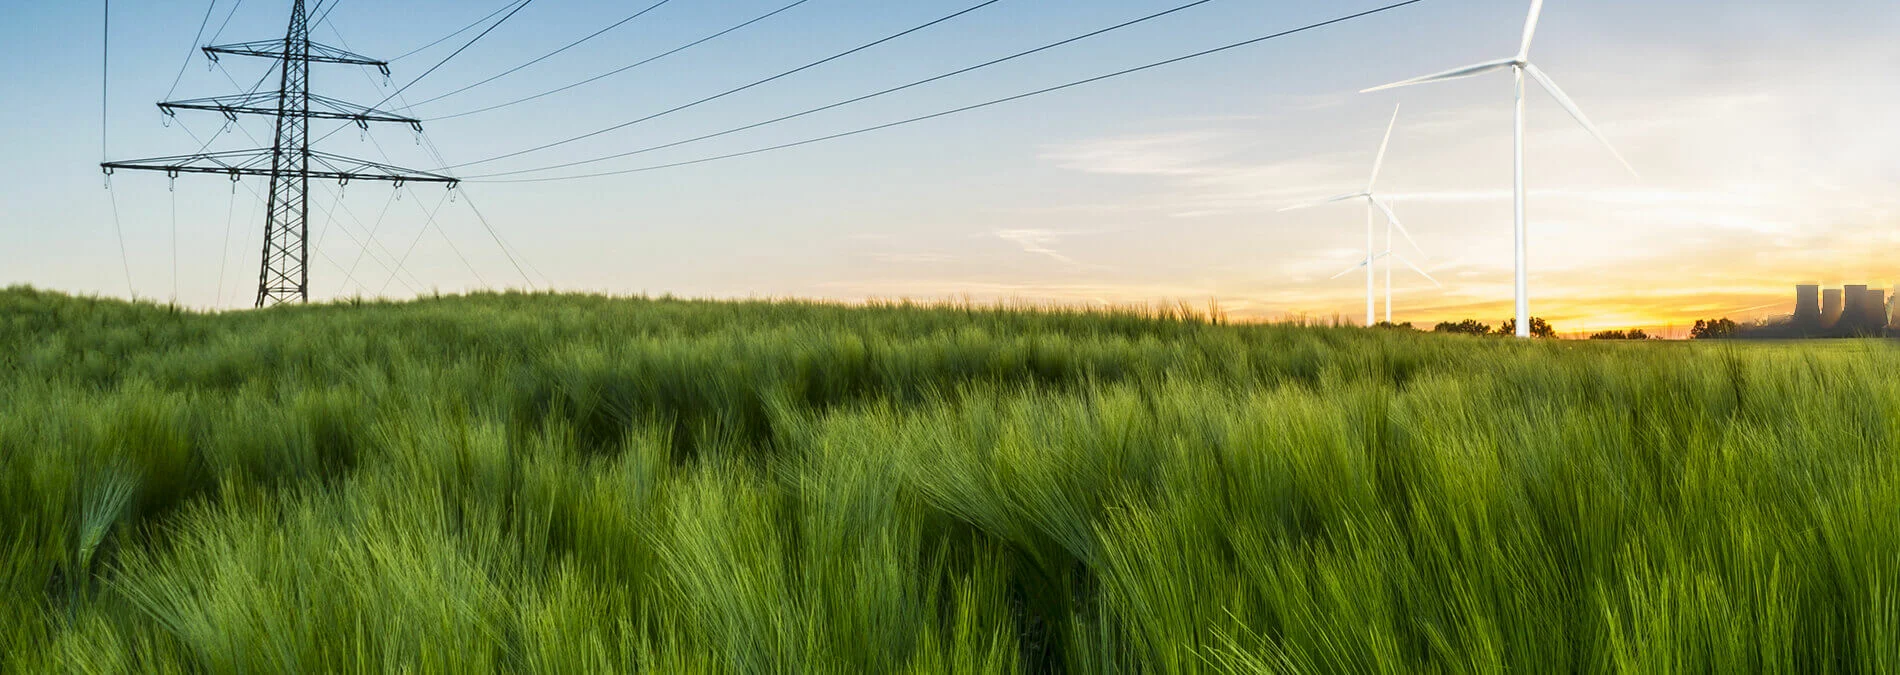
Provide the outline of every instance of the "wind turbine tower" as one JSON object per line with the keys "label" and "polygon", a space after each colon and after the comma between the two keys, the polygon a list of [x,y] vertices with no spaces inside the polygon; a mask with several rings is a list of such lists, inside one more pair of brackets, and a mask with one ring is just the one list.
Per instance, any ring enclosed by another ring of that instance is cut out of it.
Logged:
{"label": "wind turbine tower", "polygon": [[1525,169],[1526,77],[1533,79],[1565,108],[1568,113],[1611,152],[1634,176],[1637,172],[1553,79],[1531,62],[1530,53],[1544,4],[1544,0],[1533,0],[1522,38],[1520,50],[1514,57],[1476,64],[1368,89],[1361,92],[1368,93],[1420,84],[1460,79],[1504,69],[1511,69],[1515,75],[1514,172],[1516,333],[1519,338],[1530,338],[1531,319],[1529,306]]}

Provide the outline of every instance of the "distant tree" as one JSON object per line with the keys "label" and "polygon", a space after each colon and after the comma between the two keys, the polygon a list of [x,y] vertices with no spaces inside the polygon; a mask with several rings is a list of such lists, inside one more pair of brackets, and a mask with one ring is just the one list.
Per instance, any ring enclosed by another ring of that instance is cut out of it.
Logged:
{"label": "distant tree", "polygon": [[[1533,338],[1553,339],[1557,337],[1556,331],[1546,320],[1540,317],[1531,317],[1530,332]],[[1500,326],[1496,334],[1503,336],[1514,336],[1516,332],[1516,319],[1507,319]]]}
{"label": "distant tree", "polygon": [[1381,322],[1374,327],[1388,330],[1409,331],[1415,331],[1417,330],[1412,322],[1395,323],[1389,322]]}
{"label": "distant tree", "polygon": [[1444,334],[1456,334],[1482,336],[1491,333],[1490,326],[1475,320],[1468,319],[1458,323],[1446,322],[1437,325],[1432,332]]}
{"label": "distant tree", "polygon": [[1733,338],[1737,333],[1738,325],[1730,319],[1725,318],[1707,321],[1698,320],[1691,331],[1691,337],[1698,340],[1725,339]]}
{"label": "distant tree", "polygon": [[1608,331],[1592,334],[1589,339],[1594,340],[1648,340],[1652,338],[1642,329],[1636,329],[1628,331]]}

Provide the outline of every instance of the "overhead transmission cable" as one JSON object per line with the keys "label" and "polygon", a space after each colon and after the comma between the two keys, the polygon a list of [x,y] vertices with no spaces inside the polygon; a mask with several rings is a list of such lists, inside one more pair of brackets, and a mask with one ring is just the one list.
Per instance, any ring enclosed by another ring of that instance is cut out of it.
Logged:
{"label": "overhead transmission cable", "polygon": [[[528,272],[522,268],[523,263],[527,262],[525,256],[517,256],[509,252],[509,247],[505,244],[496,230],[475,203],[472,196],[465,192],[464,199],[469,205],[472,212],[476,214],[479,221],[491,235],[502,250],[509,261],[526,280]],[[549,282],[549,287],[553,286],[552,280],[537,269],[535,271],[542,276],[543,280]],[[530,280],[530,290],[534,290],[534,286]],[[528,263],[529,267],[533,267],[531,263]]]}
{"label": "overhead transmission cable", "polygon": [[679,141],[588,159],[535,168],[469,176],[476,179],[510,176],[569,168],[633,156],[708,140],[775,124],[823,112],[980,70],[1141,24],[1213,2],[1215,0],[1196,0],[1179,6],[1059,41],[946,73],[868,94],[764,121]]}
{"label": "overhead transmission cable", "polygon": [[1078,87],[1208,56],[1394,10],[1427,1],[1423,0],[1407,0],[1336,18],[1132,68],[953,109],[845,132],[744,151],[690,160],[622,170],[558,177],[477,181],[487,183],[535,183],[574,180],[656,171],[755,155],[840,139],[950,116]]}
{"label": "overhead transmission cable", "polygon": [[[438,203],[428,214],[425,226],[419,230],[417,236],[398,263],[397,267],[400,269],[414,252],[423,237],[435,223],[435,218],[448,198],[449,192],[445,191]],[[390,277],[378,291],[376,295],[381,295],[386,292],[388,287],[396,279],[396,275],[393,271]]]}
{"label": "overhead transmission cable", "polygon": [[243,5],[243,0],[237,0],[212,36],[210,42],[215,43],[222,34],[233,18],[238,10]]}
{"label": "overhead transmission cable", "polygon": [[[366,238],[374,242],[377,235],[381,230],[382,225],[395,201],[400,187],[396,190],[392,190],[374,224],[368,231]],[[346,292],[350,281],[364,258],[368,256],[370,249],[367,245],[360,249],[359,254],[345,273],[346,279],[340,292]]]}
{"label": "overhead transmission cable", "polygon": [[[530,268],[552,287],[554,284],[552,279],[526,259],[525,255],[517,253],[499,234],[492,224],[475,204],[472,193],[465,188],[461,189],[463,197],[473,212],[507,259],[522,277],[531,291],[535,289],[534,280],[527,274]],[[448,163],[443,154],[430,136],[425,131],[421,137],[426,148],[439,163]]]}
{"label": "overhead transmission cable", "polygon": [[489,163],[558,147],[622,129],[688,109],[785,78],[936,26],[998,3],[1004,0],[985,0],[976,4],[928,22],[862,45],[772,76],[657,113],[556,142],[484,159],[440,168],[451,169]]}
{"label": "overhead transmission cable", "polygon": [[690,49],[753,25],[807,3],[812,0],[797,0],[772,11],[660,54],[586,79],[536,94],[502,103],[463,112],[423,119],[425,121],[437,121],[464,117],[509,107],[573,89],[643,66]]}
{"label": "overhead transmission cable", "polygon": [[391,63],[404,59],[441,44],[481,25],[515,6],[521,0],[510,0],[507,4],[491,13],[464,27],[420,47],[388,60]]}
{"label": "overhead transmission cable", "polygon": [[171,270],[172,293],[170,299],[172,304],[176,304],[179,297],[178,230],[177,197],[175,182],[170,188],[170,219],[171,223],[170,234]]}
{"label": "overhead transmission cable", "polygon": [[[374,109],[381,107],[402,94],[408,89],[429,76],[471,47],[533,2],[535,0],[524,0],[519,4],[514,6],[512,10],[493,23],[462,46],[415,78],[375,104],[367,107]],[[312,145],[334,135],[349,125],[341,126],[319,138]]]}
{"label": "overhead transmission cable", "polygon": [[[471,209],[491,236],[504,255],[522,276],[531,291],[535,289],[535,282],[523,268],[524,264],[541,276],[543,280],[552,285],[552,280],[543,273],[523,256],[519,256],[511,250],[511,246],[500,236],[498,232],[474,204],[472,195],[468,194],[467,188],[460,188]],[[424,132],[419,132],[418,137],[431,155],[440,164],[448,164],[440,150],[430,137]],[[482,279],[481,275],[453,243],[448,241],[450,247],[477,278],[478,282],[487,288],[487,282]],[[388,153],[377,140],[373,133],[366,131],[365,136],[376,148],[386,161],[392,161]],[[326,24],[345,49],[350,49],[347,39],[334,24]],[[405,108],[413,107],[406,99],[401,97],[398,91],[398,98]],[[437,230],[445,240],[449,239],[446,233],[438,223]],[[376,228],[380,230],[381,220],[380,215]],[[370,239],[374,241],[373,230]],[[387,214],[387,206],[383,214]]]}
{"label": "overhead transmission cable", "polygon": [[[102,93],[101,112],[101,136],[102,162],[109,160],[109,146],[108,142],[109,120],[110,10],[110,0],[104,0],[102,12],[102,66],[101,89]],[[121,260],[130,297],[136,299],[137,295],[129,264],[129,256],[126,245],[121,217],[116,198],[116,192],[111,190],[110,174],[108,172],[105,184],[111,205],[115,232],[121,255]]]}
{"label": "overhead transmission cable", "polygon": [[330,15],[341,2],[341,0],[333,0],[328,2],[328,6],[322,8],[322,12],[311,25],[319,25],[326,21]]}
{"label": "overhead transmission cable", "polygon": [[230,242],[233,229],[237,191],[234,185],[228,198],[226,228],[221,251],[221,261],[218,288],[215,302],[217,306],[222,307],[225,295],[224,290],[230,255]]}
{"label": "overhead transmission cable", "polygon": [[193,55],[197,53],[200,46],[200,41],[219,0],[212,0],[208,5],[197,31],[192,40],[191,47],[177,72],[173,82],[162,100],[170,100],[182,80],[183,75],[190,65]]}
{"label": "overhead transmission cable", "polygon": [[430,68],[374,105],[369,108],[379,108],[403,93],[408,89],[429,76],[478,42],[497,28],[504,24],[516,14],[534,1],[524,0],[522,2],[459,48]]}
{"label": "overhead transmission cable", "polygon": [[462,93],[518,72],[578,46],[637,19],[671,2],[673,0],[659,0],[659,1],[585,37],[567,44],[553,51],[488,78],[405,107],[405,109],[426,104]]}

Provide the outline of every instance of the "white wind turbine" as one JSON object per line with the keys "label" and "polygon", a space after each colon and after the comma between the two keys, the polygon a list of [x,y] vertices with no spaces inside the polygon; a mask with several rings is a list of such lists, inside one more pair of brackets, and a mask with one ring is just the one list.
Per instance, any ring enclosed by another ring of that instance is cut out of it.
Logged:
{"label": "white wind turbine", "polygon": [[[1377,323],[1375,287],[1377,270],[1374,263],[1383,256],[1378,252],[1375,236],[1375,222],[1376,212],[1383,212],[1388,222],[1388,237],[1394,227],[1410,242],[1417,247],[1417,242],[1387,206],[1377,199],[1375,190],[1400,109],[1395,106],[1395,111],[1379,150],[1367,188],[1361,192],[1342,195],[1322,201],[1285,208],[1281,212],[1310,208],[1324,204],[1363,200],[1367,203],[1367,254],[1360,264],[1334,277],[1336,279],[1364,267],[1367,271],[1366,288],[1366,326],[1373,326]],[[1389,245],[1386,253],[1391,253]]]}
{"label": "white wind turbine", "polygon": [[1435,286],[1442,289],[1442,284],[1427,272],[1395,250],[1393,233],[1396,228],[1402,232],[1403,224],[1395,217],[1395,210],[1388,204],[1382,204],[1385,211],[1390,215],[1387,220],[1385,250],[1331,278],[1336,279],[1352,273],[1363,267],[1371,267],[1373,263],[1381,260],[1385,260],[1385,300],[1384,321],[1388,324],[1393,323],[1393,302],[1392,293],[1393,271],[1392,261],[1396,260],[1430,282]]}
{"label": "white wind turbine", "polygon": [[1364,90],[1367,93],[1425,83],[1461,79],[1508,68],[1513,70],[1516,76],[1515,155],[1514,199],[1515,203],[1516,333],[1519,338],[1530,338],[1531,322],[1528,293],[1525,164],[1525,112],[1526,74],[1534,79],[1550,94],[1590,133],[1606,147],[1634,176],[1637,172],[1563,90],[1546,74],[1529,60],[1529,55],[1543,6],[1543,0],[1533,0],[1519,52],[1512,58],[1486,62]]}

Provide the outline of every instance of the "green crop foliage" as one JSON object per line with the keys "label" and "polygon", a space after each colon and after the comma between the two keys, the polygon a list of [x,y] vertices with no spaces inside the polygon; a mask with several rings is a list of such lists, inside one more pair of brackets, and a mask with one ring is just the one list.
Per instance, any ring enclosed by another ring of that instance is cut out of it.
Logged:
{"label": "green crop foliage", "polygon": [[1900,351],[1881,343],[1734,344],[1537,342],[1304,325],[1234,326],[1191,311],[716,302],[513,294],[206,314],[15,288],[0,292],[0,673],[177,673],[384,672],[933,673],[1900,672]]}

